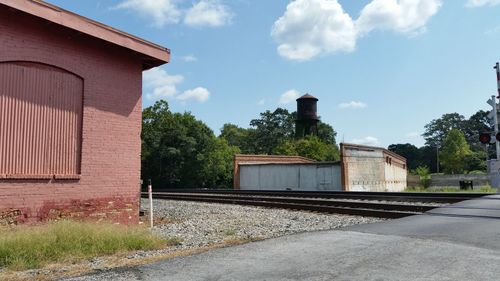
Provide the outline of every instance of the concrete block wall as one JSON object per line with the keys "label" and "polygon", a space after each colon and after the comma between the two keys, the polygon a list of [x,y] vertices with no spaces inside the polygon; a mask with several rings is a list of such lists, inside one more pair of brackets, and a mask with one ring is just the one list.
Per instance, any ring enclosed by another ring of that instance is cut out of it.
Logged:
{"label": "concrete block wall", "polygon": [[128,223],[138,223],[139,185],[140,173],[141,92],[142,64],[136,53],[100,41],[22,13],[2,8],[0,12],[0,62],[17,61],[24,61],[40,63],[58,67],[82,77],[84,81],[81,174],[79,179],[60,180],[14,179],[0,179],[0,223],[30,222],[58,218],[92,218],[98,220],[109,220]]}
{"label": "concrete block wall", "polygon": [[406,159],[394,153],[382,148],[351,144],[340,143],[341,150],[342,180],[345,191],[402,191],[406,186]]}
{"label": "concrete block wall", "polygon": [[430,187],[460,187],[460,181],[472,181],[474,187],[477,187],[489,185],[489,176],[486,174],[483,175],[479,174],[459,174],[455,175],[431,175]]}

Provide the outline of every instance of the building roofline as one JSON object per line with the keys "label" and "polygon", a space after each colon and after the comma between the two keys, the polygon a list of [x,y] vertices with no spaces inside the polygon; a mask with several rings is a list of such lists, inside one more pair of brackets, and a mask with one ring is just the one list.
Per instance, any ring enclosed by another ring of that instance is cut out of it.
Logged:
{"label": "building roofline", "polygon": [[169,62],[170,56],[170,51],[169,49],[101,23],[45,2],[41,0],[0,0],[0,4],[43,19],[56,24],[85,34],[111,43],[115,45],[123,47],[147,56],[149,62],[145,68],[149,68]]}
{"label": "building roofline", "polygon": [[273,165],[319,165],[339,165],[340,163],[340,161],[326,161],[322,162],[316,162],[296,163],[277,162],[255,163],[240,163],[237,165],[242,166],[254,166]]}
{"label": "building roofline", "polygon": [[356,144],[346,143],[341,143],[340,145],[343,147],[352,147],[362,149],[381,150],[385,153],[386,153],[394,157],[406,162],[407,160],[406,158],[396,153],[382,147],[369,146]]}
{"label": "building roofline", "polygon": [[284,158],[284,159],[288,158],[288,159],[292,158],[306,160],[312,162],[318,162],[316,160],[300,156],[296,156],[278,155],[269,155],[261,154],[263,155],[253,154],[235,154],[234,157],[254,157],[277,158]]}

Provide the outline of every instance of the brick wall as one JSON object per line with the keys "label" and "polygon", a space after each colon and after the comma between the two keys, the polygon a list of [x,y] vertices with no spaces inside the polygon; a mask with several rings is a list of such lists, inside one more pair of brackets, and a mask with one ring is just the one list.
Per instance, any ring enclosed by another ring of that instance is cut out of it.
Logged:
{"label": "brick wall", "polygon": [[297,156],[290,156],[268,155],[248,155],[236,154],[234,157],[234,170],[233,185],[234,189],[240,189],[240,177],[239,164],[256,164],[277,163],[312,163],[317,161],[303,157]]}
{"label": "brick wall", "polygon": [[56,180],[0,179],[0,223],[31,222],[48,219],[70,217],[77,218],[81,217],[130,223],[136,223],[138,219],[140,164],[141,96],[141,61],[137,54],[101,41],[58,26],[16,11],[2,8],[0,12],[0,62],[13,61],[27,61],[47,64],[61,68],[80,76],[84,79],[81,173],[80,179],[64,180]]}

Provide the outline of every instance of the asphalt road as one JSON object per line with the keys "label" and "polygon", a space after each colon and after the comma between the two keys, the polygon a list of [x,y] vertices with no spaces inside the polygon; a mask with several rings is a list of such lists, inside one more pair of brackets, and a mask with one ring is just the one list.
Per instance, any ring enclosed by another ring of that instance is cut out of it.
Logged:
{"label": "asphalt road", "polygon": [[297,280],[453,280],[500,280],[500,196],[487,199],[473,200],[458,204],[452,208],[437,209],[430,214],[416,216],[374,224],[356,226],[341,230],[301,234],[215,250],[197,255],[167,260],[148,265],[111,271],[67,280],[174,280],[178,281],[199,280],[262,280],[272,281]]}

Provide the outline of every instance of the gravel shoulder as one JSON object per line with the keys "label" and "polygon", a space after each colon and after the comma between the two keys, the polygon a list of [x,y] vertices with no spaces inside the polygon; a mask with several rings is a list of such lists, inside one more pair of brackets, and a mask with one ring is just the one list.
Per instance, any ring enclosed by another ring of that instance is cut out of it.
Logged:
{"label": "gravel shoulder", "polygon": [[309,212],[246,206],[163,200],[154,200],[155,219],[161,224],[155,225],[154,232],[163,237],[167,238],[176,237],[183,242],[176,247],[181,249],[185,248],[202,247],[220,243],[229,240],[253,241],[304,232],[335,229],[353,225],[370,223],[381,221],[381,219],[355,216],[313,213]]}
{"label": "gravel shoulder", "polygon": [[[112,269],[149,263],[154,261],[204,252],[212,249],[305,232],[337,229],[349,226],[378,222],[384,219],[355,216],[328,214],[322,214],[309,212],[234,205],[192,202],[164,200],[154,200],[154,219],[155,225],[152,231],[169,242],[169,246],[161,250],[126,253],[111,257],[99,257],[77,264],[70,264],[54,265],[39,269],[13,273],[0,270],[0,280],[88,280],[68,277],[94,272],[106,272]],[[142,204],[144,210],[147,205],[147,201],[143,199]],[[106,280],[104,279],[87,279],[91,280]],[[146,222],[148,218],[143,218]]]}

